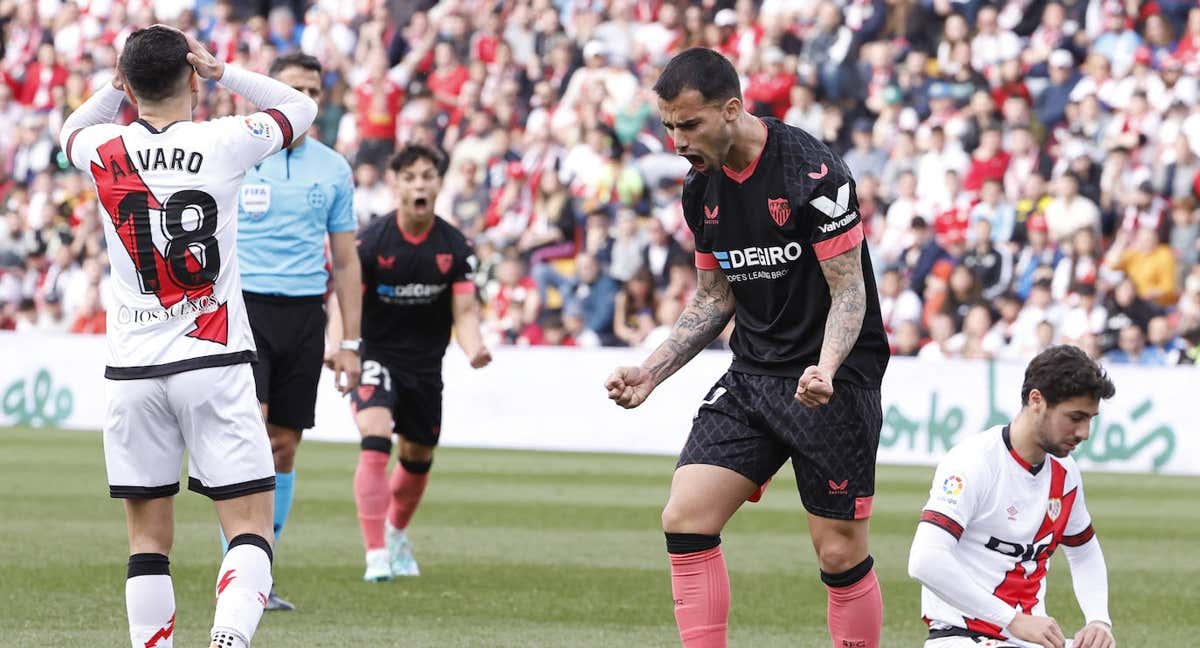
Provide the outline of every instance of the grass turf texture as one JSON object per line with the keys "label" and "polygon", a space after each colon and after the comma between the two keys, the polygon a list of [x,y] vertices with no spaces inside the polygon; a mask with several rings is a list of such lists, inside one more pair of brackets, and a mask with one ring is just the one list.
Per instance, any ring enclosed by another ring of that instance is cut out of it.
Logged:
{"label": "grass turf texture", "polygon": [[[297,613],[266,613],[254,647],[365,645],[454,646],[677,646],[663,538],[657,524],[673,464],[671,458],[444,449],[438,453],[430,486],[411,532],[423,576],[384,584],[362,583],[362,552],[351,491],[356,445],[304,442],[298,456],[297,502],[276,555],[277,591],[298,605]],[[126,539],[121,504],[107,496],[99,434],[0,427],[0,646],[128,646],[123,599]],[[1200,479],[1087,474],[1087,500],[1109,564],[1112,613],[1121,647],[1200,646],[1200,564],[1195,553],[1200,533]],[[722,535],[733,588],[730,645],[826,647],[825,599],[790,470],[783,470],[761,503],[744,507]],[[919,587],[906,576],[907,552],[932,471],[926,468],[879,467],[871,545],[885,597],[884,647],[921,646],[925,629],[919,618]],[[179,611],[175,645],[206,645],[219,552],[214,514],[207,498],[186,492],[177,498],[177,534],[171,562]],[[1052,558],[1050,610],[1072,634],[1081,622],[1062,551]]]}

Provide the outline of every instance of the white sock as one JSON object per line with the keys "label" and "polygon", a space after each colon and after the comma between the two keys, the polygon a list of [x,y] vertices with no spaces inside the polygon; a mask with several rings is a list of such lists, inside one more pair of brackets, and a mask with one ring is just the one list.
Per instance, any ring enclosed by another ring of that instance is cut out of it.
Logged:
{"label": "white sock", "polygon": [[132,555],[129,559],[125,592],[131,644],[134,648],[173,648],[173,641],[175,622],[175,603],[172,580],[169,573],[169,561],[166,555],[144,553]]}
{"label": "white sock", "polygon": [[263,537],[252,534],[242,534],[232,539],[219,570],[216,588],[216,606],[211,636],[214,643],[223,648],[242,648],[250,644],[260,620],[272,585],[271,567],[272,555],[270,546]]}

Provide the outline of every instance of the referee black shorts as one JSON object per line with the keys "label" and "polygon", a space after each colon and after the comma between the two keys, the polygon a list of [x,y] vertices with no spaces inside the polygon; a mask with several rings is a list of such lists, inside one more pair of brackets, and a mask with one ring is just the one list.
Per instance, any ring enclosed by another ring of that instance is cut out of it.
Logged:
{"label": "referee black shorts", "polygon": [[244,292],[244,299],[257,350],[258,361],[253,366],[256,391],[259,402],[268,406],[267,421],[272,424],[301,431],[314,425],[317,389],[324,357],[326,315],[323,296],[287,297]]}
{"label": "referee black shorts", "polygon": [[768,481],[790,457],[802,502],[808,512],[819,517],[839,519],[862,519],[870,516],[874,490],[876,457],[882,424],[880,392],[841,381],[834,382],[835,392],[829,403],[812,409],[793,399],[798,378],[757,375],[728,371],[713,387],[694,418],[692,429],[679,458],[678,465],[705,464],[729,468],[760,485]]}

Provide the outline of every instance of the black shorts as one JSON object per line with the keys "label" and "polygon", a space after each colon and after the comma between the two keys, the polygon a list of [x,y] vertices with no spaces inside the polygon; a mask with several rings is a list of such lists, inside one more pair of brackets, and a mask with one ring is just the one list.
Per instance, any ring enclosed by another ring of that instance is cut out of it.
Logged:
{"label": "black shorts", "polygon": [[418,374],[400,369],[395,365],[364,357],[360,386],[350,394],[352,407],[355,412],[370,407],[385,407],[392,413],[394,432],[410,442],[428,446],[436,446],[439,440],[442,415],[442,397],[443,383],[439,373]]}
{"label": "black shorts", "polygon": [[790,457],[803,505],[814,516],[839,519],[869,518],[874,490],[876,456],[882,424],[880,391],[838,381],[829,404],[812,409],[794,400],[797,379],[729,371],[716,383],[694,417],[692,429],[677,465],[708,464],[735,470],[760,486],[769,480]]}
{"label": "black shorts", "polygon": [[257,350],[258,361],[252,365],[258,401],[268,406],[267,421],[271,424],[302,431],[313,426],[318,385],[324,357],[326,316],[323,296],[299,297],[284,297],[245,292],[244,299]]}

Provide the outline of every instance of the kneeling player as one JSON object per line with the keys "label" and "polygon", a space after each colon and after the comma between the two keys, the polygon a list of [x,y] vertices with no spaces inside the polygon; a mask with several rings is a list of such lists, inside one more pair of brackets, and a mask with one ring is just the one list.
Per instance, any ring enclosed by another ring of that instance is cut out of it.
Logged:
{"label": "kneeling player", "polygon": [[927,648],[1038,646],[1060,648],[1069,645],[1056,621],[1045,614],[1046,575],[1051,555],[1061,543],[1069,561],[1076,597],[1088,623],[1074,637],[1074,648],[1114,648],[1108,611],[1106,565],[1084,501],[1081,474],[1069,452],[1088,438],[1091,419],[1097,414],[1100,400],[1110,398],[1116,391],[1104,371],[1079,348],[1058,345],[1040,353],[1027,367],[1021,394],[1023,407],[1010,425],[992,428],[957,445],[940,463],[910,553],[909,574],[922,583],[922,613],[931,628]]}
{"label": "kneeling player", "polygon": [[[476,262],[471,245],[458,229],[434,215],[433,208],[441,182],[441,156],[425,146],[409,145],[396,154],[389,165],[395,174],[396,212],[376,218],[360,231],[358,241],[364,288],[362,319],[362,385],[350,395],[363,441],[354,481],[355,498],[366,551],[365,581],[377,581],[420,574],[405,531],[425,489],[441,426],[442,360],[453,329],[473,368],[485,367],[492,359],[482,340],[473,277]],[[401,437],[399,462],[388,481],[387,470],[394,432]]]}

